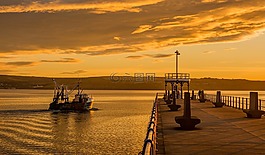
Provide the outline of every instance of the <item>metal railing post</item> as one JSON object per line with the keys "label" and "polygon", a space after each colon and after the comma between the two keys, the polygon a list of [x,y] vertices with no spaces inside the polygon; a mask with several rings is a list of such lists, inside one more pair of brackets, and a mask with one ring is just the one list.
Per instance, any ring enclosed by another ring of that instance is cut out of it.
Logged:
{"label": "metal railing post", "polygon": [[229,103],[229,107],[233,106],[232,105],[232,96],[229,96],[229,101],[230,99]]}
{"label": "metal railing post", "polygon": [[246,97],[246,109],[248,109],[248,99]]}
{"label": "metal railing post", "polygon": [[240,96],[238,99],[238,105],[239,105],[238,109],[241,109],[240,102]]}
{"label": "metal railing post", "polygon": [[235,97],[235,105],[236,109],[238,109],[237,102],[237,97]]}
{"label": "metal railing post", "polygon": [[148,124],[147,132],[146,137],[144,141],[144,144],[142,150],[139,154],[146,155],[152,155],[156,154],[156,135],[157,129],[156,131],[157,125],[157,109],[158,96],[159,94],[157,92],[156,96],[152,110],[150,118],[150,122]]}
{"label": "metal railing post", "polygon": [[262,110],[261,105],[261,99],[259,99],[259,110]]}
{"label": "metal railing post", "polygon": [[235,97],[233,95],[233,109],[235,106]]}

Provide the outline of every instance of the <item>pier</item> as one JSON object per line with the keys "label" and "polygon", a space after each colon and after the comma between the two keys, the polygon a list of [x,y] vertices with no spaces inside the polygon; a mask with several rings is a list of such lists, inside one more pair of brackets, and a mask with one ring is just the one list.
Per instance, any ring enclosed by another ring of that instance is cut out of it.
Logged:
{"label": "pier", "polygon": [[[248,154],[264,154],[265,150],[265,118],[263,115],[265,114],[263,100],[258,99],[258,92],[250,92],[250,97],[246,98],[230,96],[222,96],[221,91],[217,91],[216,94],[206,94],[203,90],[199,90],[197,98],[192,89],[191,97],[189,91],[190,81],[190,73],[178,73],[178,56],[181,54],[176,50],[176,73],[165,73],[165,94],[156,94],[156,95],[152,112],[147,130],[146,138],[144,142],[143,149],[139,154],[146,155],[186,155],[190,154],[203,155],[213,155],[233,154],[237,155]],[[186,91],[183,100],[183,85],[187,83],[187,93]],[[181,93],[178,93],[178,88],[179,84]],[[168,89],[168,83],[172,86]]]}
{"label": "pier", "polygon": [[[247,118],[241,107],[240,109],[235,106],[236,103],[231,100],[225,101],[225,105],[221,108],[215,108],[212,102],[208,97],[211,96],[213,100],[214,95],[206,95],[207,100],[204,104],[197,100],[190,100],[191,109],[191,113],[201,119],[201,123],[197,125],[194,130],[181,130],[180,125],[175,122],[175,117],[183,115],[184,109],[182,108],[178,111],[171,111],[164,100],[159,94],[154,103],[157,105],[156,144],[156,151],[149,154],[165,155],[180,154],[199,154],[203,155],[208,154],[264,154],[265,150],[265,118],[263,115],[260,119],[256,119]],[[184,99],[177,99],[177,103],[184,107]],[[246,109],[246,103],[244,100],[244,109]],[[222,102],[227,97],[222,97]],[[263,108],[259,106],[259,110]],[[248,108],[250,103],[248,102]],[[232,104],[234,104],[234,109],[232,105]]]}

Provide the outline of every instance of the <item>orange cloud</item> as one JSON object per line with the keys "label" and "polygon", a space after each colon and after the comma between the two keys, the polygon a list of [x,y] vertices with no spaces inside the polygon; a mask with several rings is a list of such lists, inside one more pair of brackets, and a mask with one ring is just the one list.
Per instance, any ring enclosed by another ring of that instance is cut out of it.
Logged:
{"label": "orange cloud", "polygon": [[134,59],[139,59],[144,57],[148,57],[156,59],[163,58],[167,58],[172,56],[175,54],[145,54],[143,55],[138,55],[128,56],[125,58]]}
{"label": "orange cloud", "polygon": [[88,1],[67,3],[62,0],[53,1],[51,2],[47,2],[44,0],[40,0],[35,2],[27,3],[21,3],[23,2],[14,5],[10,5],[0,6],[0,13],[24,12],[51,12],[64,11],[83,10],[87,10],[94,13],[100,14],[108,12],[126,11],[131,12],[139,12],[141,11],[140,7],[148,5],[152,5],[164,1],[162,0],[126,0],[122,2],[118,1],[119,0],[102,2],[92,1],[93,2]]}
{"label": "orange cloud", "polygon": [[[81,0],[77,2],[71,1],[66,2],[61,0],[48,2],[40,0],[34,3],[28,2],[14,4],[4,5],[0,3],[1,21],[6,21],[0,24],[0,41],[1,39],[0,53],[14,53],[17,55],[29,54],[52,53],[70,54],[101,55],[128,53],[143,51],[171,46],[190,44],[203,44],[219,42],[229,42],[241,40],[254,34],[259,30],[263,31],[265,28],[265,0],[242,1],[234,0],[229,1],[219,0],[184,1],[162,0],[125,0],[121,2],[117,0],[101,1],[93,0],[89,1]],[[14,14],[9,12],[25,12]],[[90,12],[103,13],[99,15]],[[52,14],[48,13],[51,10]],[[138,10],[140,12],[134,13]]]}
{"label": "orange cloud", "polygon": [[12,62],[6,62],[5,65],[12,66],[21,67],[24,66],[22,67],[27,66],[25,67],[30,66],[36,65],[36,62],[26,61],[16,61]]}
{"label": "orange cloud", "polygon": [[229,0],[202,0],[202,3],[215,3],[213,2],[220,3],[227,2]]}
{"label": "orange cloud", "polygon": [[52,62],[57,63],[75,63],[80,61],[74,58],[63,58],[60,60],[42,60],[39,62],[51,62],[54,63]]}
{"label": "orange cloud", "polygon": [[128,56],[125,58],[132,59],[138,59],[143,58],[143,56],[137,55],[135,56]]}
{"label": "orange cloud", "polygon": [[[212,7],[212,9],[202,11],[187,15],[178,15],[174,17],[170,18],[164,18],[156,20],[153,24],[148,23],[148,25],[144,24],[139,26],[134,32],[147,36],[153,35],[151,36],[158,41],[156,43],[162,46],[166,46],[184,44],[197,44],[202,43],[221,42],[225,41],[225,42],[241,40],[250,35],[255,33],[256,31],[265,29],[265,17],[261,15],[265,13],[265,1],[257,0],[253,3],[243,2],[232,2],[216,0],[204,0],[203,3],[218,3],[222,2],[224,4],[219,7]],[[252,5],[256,3],[259,5]],[[135,35],[137,33],[132,33]]]}
{"label": "orange cloud", "polygon": [[175,54],[152,54],[154,55],[150,54],[146,54],[146,56],[153,58],[167,58],[172,56]]}
{"label": "orange cloud", "polygon": [[116,36],[112,38],[115,40],[120,41],[121,38]]}
{"label": "orange cloud", "polygon": [[131,33],[131,34],[135,34],[144,32],[150,30],[151,30],[152,26],[153,25],[141,25],[141,26]]}

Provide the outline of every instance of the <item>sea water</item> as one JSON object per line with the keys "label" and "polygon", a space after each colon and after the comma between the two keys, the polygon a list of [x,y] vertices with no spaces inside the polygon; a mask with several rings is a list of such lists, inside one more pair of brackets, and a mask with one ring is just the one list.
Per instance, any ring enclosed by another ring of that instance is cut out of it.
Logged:
{"label": "sea water", "polygon": [[86,113],[59,113],[55,114],[47,110],[50,103],[53,97],[53,90],[20,90],[16,89],[10,90],[0,90],[0,154],[89,154],[137,154],[141,151],[147,128],[152,106],[156,91],[107,90],[98,90],[84,91],[93,95],[94,100],[94,107],[99,110],[93,110]]}
{"label": "sea water", "polygon": [[[86,90],[85,92],[93,95],[94,100],[94,107],[98,109],[85,113],[61,113],[55,114],[47,110],[50,103],[53,97],[53,90],[36,90],[2,89],[0,92],[0,154],[97,154],[116,154],[132,154],[134,155],[141,151],[146,132],[147,126],[156,92],[164,92],[162,91],[123,90]],[[249,91],[222,91],[222,95],[227,95],[241,97],[249,97]],[[263,91],[258,93],[261,99],[265,99],[265,92]],[[206,91],[206,93],[215,94],[217,91]]]}

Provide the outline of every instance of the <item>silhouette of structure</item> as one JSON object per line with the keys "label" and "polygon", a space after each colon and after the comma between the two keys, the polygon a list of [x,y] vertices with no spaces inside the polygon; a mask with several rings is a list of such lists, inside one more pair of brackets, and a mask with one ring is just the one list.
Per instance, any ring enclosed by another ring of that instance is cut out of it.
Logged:
{"label": "silhouette of structure", "polygon": [[204,90],[199,90],[198,94],[199,98],[199,100],[201,103],[205,103],[206,99],[205,98]]}
{"label": "silhouette of structure", "polygon": [[250,102],[249,109],[245,109],[242,111],[246,113],[248,118],[261,118],[262,115],[265,114],[265,111],[259,110],[258,109],[258,92],[250,92]]}
{"label": "silhouette of structure", "polygon": [[196,96],[194,92],[194,90],[192,90],[192,94],[191,98],[192,100],[196,100]]}
{"label": "silhouette of structure", "polygon": [[199,124],[201,122],[200,119],[195,116],[191,116],[190,98],[190,94],[189,92],[185,92],[184,95],[185,95],[184,98],[184,115],[182,116],[176,116],[175,119],[176,123],[180,124],[181,129],[186,130],[191,130],[195,128],[195,125]]}
{"label": "silhouette of structure", "polygon": [[217,91],[216,98],[216,102],[214,102],[212,103],[216,106],[214,107],[223,107],[224,105],[223,101],[222,103],[221,95],[221,91]]}
{"label": "silhouette of structure", "polygon": [[[180,54],[178,50],[174,53],[176,53],[176,73],[166,73],[165,76],[165,96],[167,96],[165,102],[170,105],[167,106],[172,110],[175,111],[179,109],[181,106],[176,104],[176,99],[180,98],[183,99],[183,86],[186,82],[188,86],[188,90],[189,92],[190,74],[186,73],[178,73],[178,57]],[[169,88],[169,91],[168,88],[168,83],[171,87],[171,93]],[[178,86],[179,84],[181,89],[179,94],[178,87]],[[172,104],[170,103],[172,102]],[[172,101],[171,100],[172,98]]]}

